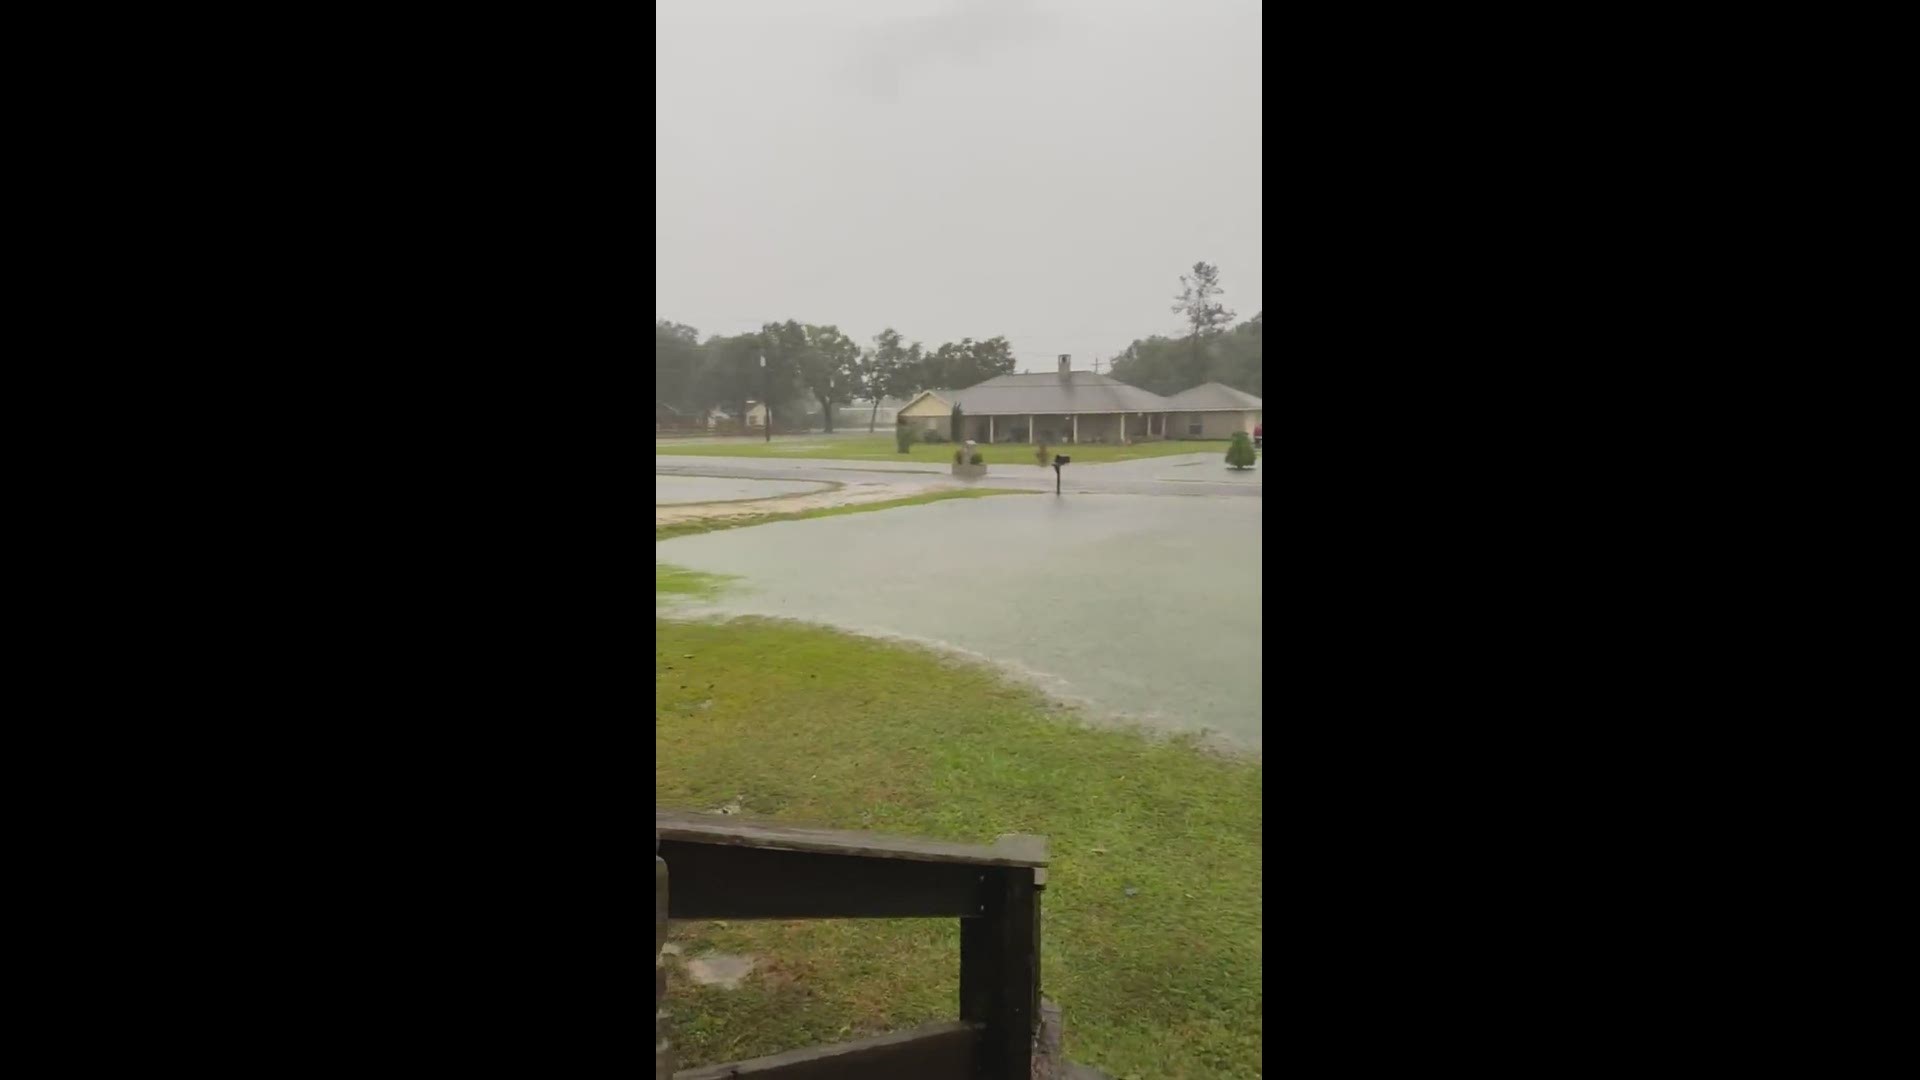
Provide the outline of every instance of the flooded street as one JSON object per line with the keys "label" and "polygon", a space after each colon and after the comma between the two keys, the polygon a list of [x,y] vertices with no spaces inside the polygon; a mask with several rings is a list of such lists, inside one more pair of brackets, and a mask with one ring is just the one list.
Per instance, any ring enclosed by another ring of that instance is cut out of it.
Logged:
{"label": "flooded street", "polygon": [[[1261,746],[1260,499],[1074,494],[1058,499],[1051,492],[939,503],[880,512],[765,525],[657,542],[656,561],[740,578],[717,601],[673,608],[670,614],[748,614],[800,619],[868,634],[918,640],[985,659],[1063,699],[1084,705],[1090,717],[1113,716],[1169,731],[1207,732],[1256,753]],[[1197,470],[1141,461],[1142,482]],[[1232,478],[1258,491],[1257,479]]]}

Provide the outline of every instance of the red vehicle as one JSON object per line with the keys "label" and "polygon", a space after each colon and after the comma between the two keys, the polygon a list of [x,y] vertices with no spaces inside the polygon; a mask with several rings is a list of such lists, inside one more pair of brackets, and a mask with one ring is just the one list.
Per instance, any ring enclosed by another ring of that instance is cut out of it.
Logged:
{"label": "red vehicle", "polygon": [[1253,442],[1256,450],[1261,450],[1263,434],[1263,424],[1257,423],[1253,431]]}

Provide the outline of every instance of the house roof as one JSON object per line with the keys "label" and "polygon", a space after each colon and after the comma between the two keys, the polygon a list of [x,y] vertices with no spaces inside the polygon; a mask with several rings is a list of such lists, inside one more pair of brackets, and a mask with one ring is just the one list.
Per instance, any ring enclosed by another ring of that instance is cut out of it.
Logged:
{"label": "house roof", "polygon": [[1169,408],[1167,398],[1092,372],[1074,371],[1067,378],[1056,372],[1001,375],[964,389],[942,389],[927,392],[958,406],[968,415],[1016,415],[1039,414],[1054,415],[1131,412],[1159,412]]}
{"label": "house roof", "polygon": [[1181,392],[1169,399],[1171,408],[1177,411],[1238,411],[1263,408],[1263,399],[1217,382],[1208,382]]}

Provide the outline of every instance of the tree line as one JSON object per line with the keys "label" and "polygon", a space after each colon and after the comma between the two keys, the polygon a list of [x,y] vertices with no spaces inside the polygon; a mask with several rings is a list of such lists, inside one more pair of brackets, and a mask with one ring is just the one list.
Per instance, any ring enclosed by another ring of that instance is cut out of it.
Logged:
{"label": "tree line", "polygon": [[[857,399],[871,400],[870,429],[882,398],[904,399],[925,389],[963,388],[1015,370],[1015,353],[1003,335],[980,341],[968,338],[929,349],[888,327],[863,347],[835,326],[788,321],[764,324],[758,332],[700,339],[696,328],[656,319],[656,402],[670,405],[691,420],[718,406],[743,419],[749,402],[770,400],[777,418],[794,418],[818,412],[831,432],[836,409]],[[1111,375],[1117,380],[1168,396],[1211,380],[1263,397],[1262,314],[1235,325],[1234,314],[1218,298],[1224,294],[1217,267],[1200,261],[1184,276],[1172,310],[1185,318],[1188,332],[1178,336],[1156,335],[1134,341],[1112,361]]]}
{"label": "tree line", "polygon": [[709,337],[703,343],[694,327],[656,319],[656,401],[670,405],[689,418],[703,417],[715,406],[743,418],[749,402],[769,400],[777,417],[795,417],[818,411],[832,432],[835,410],[857,399],[871,399],[870,429],[881,398],[904,398],[925,389],[969,386],[1015,369],[1015,357],[1009,342],[1001,335],[980,342],[969,338],[928,349],[887,327],[864,348],[835,326],[788,322],[764,324],[759,332]]}
{"label": "tree line", "polygon": [[1233,313],[1216,298],[1223,294],[1217,267],[1200,261],[1181,280],[1183,287],[1171,310],[1186,317],[1187,333],[1178,337],[1157,335],[1135,341],[1113,360],[1112,373],[1117,380],[1168,396],[1212,380],[1263,397],[1262,314],[1232,326]]}

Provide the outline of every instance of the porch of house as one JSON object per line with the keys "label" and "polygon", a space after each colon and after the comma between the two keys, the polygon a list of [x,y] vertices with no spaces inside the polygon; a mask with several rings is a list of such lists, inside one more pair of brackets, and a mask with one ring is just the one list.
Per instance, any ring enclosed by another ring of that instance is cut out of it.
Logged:
{"label": "porch of house", "polygon": [[1054,414],[966,415],[963,420],[965,436],[981,443],[1047,443],[1051,445],[1070,445],[1074,443],[1128,443],[1168,438],[1168,415],[1159,413],[1098,414]]}

